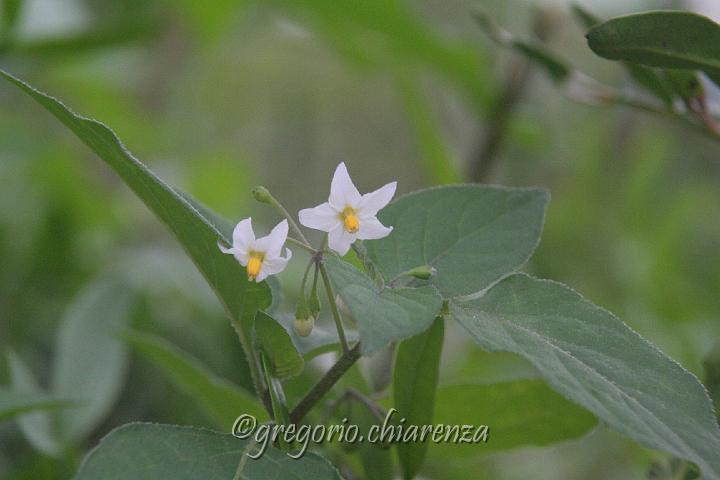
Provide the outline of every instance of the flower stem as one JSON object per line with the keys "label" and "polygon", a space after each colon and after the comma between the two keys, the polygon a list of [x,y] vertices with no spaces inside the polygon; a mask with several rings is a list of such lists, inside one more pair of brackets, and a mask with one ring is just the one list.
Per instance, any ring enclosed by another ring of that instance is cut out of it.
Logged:
{"label": "flower stem", "polygon": [[360,343],[358,342],[353,348],[345,352],[331,368],[322,378],[305,396],[290,413],[290,422],[296,424],[301,421],[304,417],[325,395],[335,384],[354,364],[360,357]]}
{"label": "flower stem", "polygon": [[[317,263],[325,288],[328,298],[329,305],[332,312],[341,345],[342,345],[343,351],[347,353],[349,349],[342,323],[342,319],[335,300],[335,294],[324,264],[321,258]],[[324,251],[327,243],[327,235],[325,237],[320,251]]]}
{"label": "flower stem", "polygon": [[267,202],[279,211],[281,215],[287,219],[290,226],[299,238],[299,240],[305,245],[300,245],[305,248],[309,248],[314,251],[310,246],[309,242],[298,225],[293,218],[289,213],[285,207],[273,196],[268,192],[266,192],[267,199],[266,197]]}
{"label": "flower stem", "polygon": [[316,250],[308,244],[305,243],[301,241],[291,237],[287,237],[287,242],[300,247],[304,249],[313,255],[317,253],[317,250]]}

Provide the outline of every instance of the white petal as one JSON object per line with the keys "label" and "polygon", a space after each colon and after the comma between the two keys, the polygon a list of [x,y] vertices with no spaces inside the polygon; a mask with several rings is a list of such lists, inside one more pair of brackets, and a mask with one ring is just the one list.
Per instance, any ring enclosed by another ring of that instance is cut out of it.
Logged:
{"label": "white petal", "polygon": [[359,230],[357,233],[357,238],[365,240],[378,239],[383,238],[389,235],[393,229],[393,227],[386,227],[375,217],[368,217],[360,220]]}
{"label": "white petal", "polygon": [[287,239],[288,229],[288,224],[287,220],[283,220],[273,228],[269,235],[257,239],[255,247],[260,251],[265,252],[267,257],[276,257],[280,255],[283,245]]}
{"label": "white petal", "polygon": [[326,202],[313,208],[303,209],[298,214],[300,223],[306,227],[327,232],[330,231],[342,222],[339,217],[339,212],[332,207],[330,203]]}
{"label": "white petal", "polygon": [[356,235],[348,232],[344,229],[343,225],[340,225],[329,232],[328,239],[328,244],[329,248],[336,252],[341,256],[344,256],[348,251],[351,245],[356,239]]}
{"label": "white petal", "polygon": [[239,222],[234,229],[233,234],[233,248],[247,253],[255,242],[255,235],[252,226],[252,222],[251,218],[246,218]]}
{"label": "white petal", "polygon": [[363,195],[360,201],[359,208],[361,215],[376,215],[378,211],[385,207],[390,201],[394,195],[397,186],[397,182],[392,182],[370,193]]}
{"label": "white petal", "polygon": [[279,273],[283,271],[286,267],[289,261],[292,257],[292,251],[286,248],[286,256],[285,258],[278,256],[270,257],[265,259],[262,265],[260,274],[258,275],[259,281],[260,281],[269,275],[274,275]]}
{"label": "white petal", "polygon": [[331,190],[329,198],[329,203],[336,209],[341,212],[346,206],[357,207],[360,201],[361,196],[351,179],[344,163],[341,162],[336,169],[331,184]]}
{"label": "white petal", "polygon": [[242,266],[247,266],[248,257],[247,252],[238,249],[234,247],[228,248],[224,247],[219,241],[218,246],[223,253],[228,254],[232,254],[236,259]]}

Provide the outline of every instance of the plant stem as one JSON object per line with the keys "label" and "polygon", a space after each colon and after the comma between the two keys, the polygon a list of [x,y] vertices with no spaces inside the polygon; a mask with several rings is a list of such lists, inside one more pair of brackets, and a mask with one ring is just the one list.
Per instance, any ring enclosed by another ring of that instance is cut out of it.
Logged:
{"label": "plant stem", "polygon": [[271,205],[279,211],[281,215],[285,217],[288,221],[290,226],[298,237],[304,243],[304,247],[309,247],[309,242],[297,224],[294,219],[280,202],[271,194],[267,192],[270,206]]}
{"label": "plant stem", "polygon": [[290,413],[290,422],[296,424],[300,422],[305,416],[325,395],[335,384],[354,364],[360,357],[360,341],[353,348],[345,352],[312,389],[310,390]]}
{"label": "plant stem", "polygon": [[342,323],[342,319],[335,300],[335,295],[325,266],[321,259],[318,263],[318,267],[323,280],[328,298],[329,305],[333,315],[337,330],[340,342],[345,353],[349,352],[349,349]]}
{"label": "plant stem", "polygon": [[309,252],[309,253],[313,255],[317,253],[317,250],[316,250],[308,244],[305,243],[301,241],[291,237],[287,237],[286,241],[302,248]]}

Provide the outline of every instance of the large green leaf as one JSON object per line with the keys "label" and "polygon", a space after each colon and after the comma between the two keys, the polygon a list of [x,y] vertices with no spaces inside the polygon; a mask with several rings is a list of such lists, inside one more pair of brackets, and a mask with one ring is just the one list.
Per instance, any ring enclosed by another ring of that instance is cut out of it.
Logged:
{"label": "large green leaf", "polygon": [[335,290],[349,309],[358,326],[362,352],[366,356],[393,341],[413,336],[427,329],[438,314],[442,306],[442,299],[436,289],[431,286],[416,288],[380,288],[368,277],[355,267],[332,254],[325,254],[324,261]]}
{"label": "large green leaf", "polygon": [[669,452],[699,464],[707,478],[720,479],[720,434],[707,393],[697,378],[645,340],[610,313],[594,305],[564,285],[519,274],[503,280],[480,298],[464,302],[451,302],[450,312],[483,348],[493,351],[502,350],[518,353],[532,362],[551,387],[586,408],[610,426],[645,446]]}
{"label": "large green leaf", "polygon": [[[394,371],[394,404],[399,416],[407,420],[407,425],[423,426],[432,424],[440,360],[444,336],[444,324],[442,318],[437,318],[429,329],[421,334],[403,341],[398,349]],[[423,465],[429,444],[428,442],[412,442],[397,444],[398,454],[405,479],[413,479]]]}
{"label": "large green leaf", "polygon": [[134,423],[112,430],[84,460],[74,480],[153,480],[162,479],[185,480],[226,480],[237,479],[247,480],[288,479],[341,480],[339,473],[331,464],[317,454],[309,453],[297,460],[293,459],[271,446],[259,460],[252,460],[245,453],[255,453],[257,446],[251,439],[242,440],[229,435],[198,428],[152,424]]}
{"label": "large green leaf", "polygon": [[655,11],[618,17],[607,21],[592,28],[587,35],[589,47],[598,55],[607,59],[627,61],[655,67],[669,68],[698,69],[714,75],[720,74],[720,25],[705,17],[690,12],[674,11]]}
{"label": "large green leaf", "polygon": [[394,227],[392,234],[383,239],[366,242],[367,252],[387,280],[415,267],[429,264],[437,269],[437,274],[430,281],[446,298],[478,292],[522,266],[530,256],[539,242],[548,196],[545,190],[474,185],[460,185],[426,189],[401,197],[380,212],[379,217],[383,223]]}
{"label": "large green leaf", "polygon": [[[51,456],[59,456],[62,452],[63,448],[53,424],[50,412],[42,411],[34,411],[17,417],[17,422],[21,432],[27,441],[37,450]],[[38,383],[29,367],[11,350],[7,356],[11,385],[11,389],[17,393],[31,395],[47,395]]]}
{"label": "large green leaf", "polygon": [[148,358],[166,373],[180,390],[190,395],[211,418],[222,428],[229,428],[240,414],[250,414],[261,420],[268,419],[267,414],[256,397],[211,372],[208,368],[187,353],[161,338],[152,335],[135,332],[126,332],[121,336],[139,352]]}
{"label": "large green leaf", "polygon": [[304,361],[302,356],[296,348],[290,336],[284,327],[273,318],[265,313],[260,311],[256,314],[254,326],[255,339],[259,347],[265,354],[269,364],[270,372],[273,376],[282,379],[300,374],[303,370],[304,366]]}
{"label": "large green leaf", "polygon": [[557,393],[540,380],[528,380],[524,379],[486,384],[456,384],[438,388],[435,406],[435,423],[450,425],[473,425],[478,428],[484,425],[489,427],[488,441],[476,444],[469,443],[461,444],[441,443],[432,445],[429,454],[430,460],[445,461],[449,458],[468,457],[530,445],[541,446],[582,436],[598,423],[592,414]]}
{"label": "large green leaf", "polygon": [[63,441],[74,442],[82,439],[102,421],[112,408],[122,389],[128,364],[127,347],[115,338],[114,334],[126,327],[131,319],[135,295],[115,278],[101,277],[88,285],[73,301],[64,314],[57,337],[51,392],[60,398],[75,398],[81,403],[81,407],[57,412],[58,434]]}
{"label": "large green leaf", "polygon": [[70,402],[64,401],[48,395],[40,393],[20,393],[10,388],[0,387],[0,421],[6,420],[35,410],[51,410],[74,405]]}
{"label": "large green leaf", "polygon": [[[269,307],[271,303],[271,292],[266,282],[257,283],[248,281],[247,276],[240,265],[231,256],[222,254],[217,246],[218,238],[231,244],[229,227],[216,216],[183,193],[163,181],[130,153],[111,130],[100,122],[75,114],[57,100],[39,91],[0,69],[0,75],[26,93],[51,113],[72,131],[116,172],[134,192],[160,219],[172,232],[209,283],[233,320],[239,325],[244,319],[252,318],[257,310]],[[248,332],[241,328],[237,328],[246,353],[250,354]]]}

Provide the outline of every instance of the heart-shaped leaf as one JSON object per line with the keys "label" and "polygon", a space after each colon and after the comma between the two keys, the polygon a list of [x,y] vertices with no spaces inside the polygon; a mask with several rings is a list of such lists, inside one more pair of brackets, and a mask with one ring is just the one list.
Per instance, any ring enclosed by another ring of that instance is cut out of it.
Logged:
{"label": "heart-shaped leaf", "polygon": [[697,463],[709,479],[720,479],[720,432],[706,391],[696,377],[665,355],[610,313],[594,305],[564,285],[519,274],[505,279],[479,298],[464,302],[451,301],[450,312],[484,349],[516,352],[532,362],[551,387],[592,412],[608,425],[645,446],[669,452]]}
{"label": "heart-shaped leaf", "polygon": [[523,265],[531,255],[539,242],[548,195],[544,190],[475,185],[455,185],[428,189],[402,196],[380,212],[379,217],[383,223],[395,227],[389,237],[365,243],[369,256],[387,280],[391,279],[417,266],[430,265],[438,271],[429,281],[445,298],[470,294],[480,291]]}
{"label": "heart-shaped leaf", "polygon": [[84,460],[74,480],[153,480],[162,479],[185,480],[220,480],[241,479],[245,480],[290,479],[342,480],[336,469],[322,457],[313,453],[308,453],[300,459],[293,459],[270,445],[261,459],[253,460],[246,453],[255,454],[259,446],[251,439],[240,439],[230,435],[197,428],[154,424],[134,423],[117,428],[105,437],[100,443]]}
{"label": "heart-shaped leaf", "polygon": [[362,353],[367,355],[394,341],[415,335],[427,329],[438,314],[442,306],[442,298],[434,287],[428,286],[417,288],[380,288],[368,277],[355,267],[332,254],[326,254],[324,260],[332,283],[336,292],[346,304],[358,326]]}

